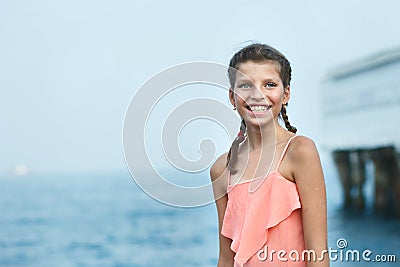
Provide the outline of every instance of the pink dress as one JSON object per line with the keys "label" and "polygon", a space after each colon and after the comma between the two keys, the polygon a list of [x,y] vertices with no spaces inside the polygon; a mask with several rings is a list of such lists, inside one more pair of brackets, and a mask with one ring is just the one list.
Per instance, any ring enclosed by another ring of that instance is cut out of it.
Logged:
{"label": "pink dress", "polygon": [[306,261],[302,260],[302,255],[305,248],[301,212],[301,205],[297,189],[296,184],[284,178],[278,171],[280,164],[291,141],[296,136],[295,134],[287,143],[277,164],[276,170],[271,172],[266,177],[254,178],[256,179],[265,178],[258,189],[253,192],[249,192],[249,187],[250,181],[243,182],[234,185],[228,184],[228,201],[222,227],[221,234],[232,239],[231,248],[235,253],[234,262],[234,266],[242,266],[246,267],[261,266],[306,266]]}

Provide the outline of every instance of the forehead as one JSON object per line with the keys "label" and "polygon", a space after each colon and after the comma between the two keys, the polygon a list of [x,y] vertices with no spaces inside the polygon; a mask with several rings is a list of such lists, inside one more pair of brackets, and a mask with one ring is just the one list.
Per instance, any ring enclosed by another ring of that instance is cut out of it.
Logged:
{"label": "forehead", "polygon": [[250,61],[245,61],[247,62],[240,63],[238,67],[238,70],[236,78],[238,79],[242,79],[249,78],[253,80],[269,78],[274,79],[281,79],[280,74],[280,67],[278,63],[271,61],[264,61],[260,62]]}

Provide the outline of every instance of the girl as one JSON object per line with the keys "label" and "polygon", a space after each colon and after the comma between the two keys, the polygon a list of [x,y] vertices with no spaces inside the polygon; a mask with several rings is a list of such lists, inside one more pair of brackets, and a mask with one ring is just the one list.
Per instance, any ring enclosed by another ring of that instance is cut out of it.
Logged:
{"label": "girl", "polygon": [[[251,44],[237,52],[230,61],[228,73],[230,84],[229,97],[231,103],[242,119],[240,130],[228,153],[221,155],[213,165],[210,171],[218,214],[219,228],[219,243],[220,247],[218,267],[230,266],[329,266],[329,259],[327,255],[327,228],[325,183],[318,153],[313,141],[306,137],[296,135],[296,128],[291,125],[286,114],[286,108],[290,95],[291,66],[288,60],[274,48],[263,44]],[[284,120],[286,130],[278,122],[279,116]]]}

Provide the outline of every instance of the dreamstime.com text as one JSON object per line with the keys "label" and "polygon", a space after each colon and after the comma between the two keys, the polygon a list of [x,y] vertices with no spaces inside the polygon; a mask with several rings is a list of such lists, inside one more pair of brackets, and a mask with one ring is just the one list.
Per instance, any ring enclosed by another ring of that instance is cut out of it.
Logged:
{"label": "dreamstime.com text", "polygon": [[367,249],[363,250],[351,249],[346,249],[348,245],[347,240],[343,238],[339,238],[336,243],[338,249],[332,249],[330,246],[328,250],[322,250],[319,254],[312,250],[304,250],[300,252],[296,250],[287,251],[285,250],[277,250],[269,249],[267,245],[262,249],[258,251],[257,256],[260,261],[280,261],[284,262],[291,261],[322,261],[328,256],[331,262],[332,261],[355,262],[359,262],[363,261],[368,262],[396,262],[396,254],[374,254],[372,250]]}

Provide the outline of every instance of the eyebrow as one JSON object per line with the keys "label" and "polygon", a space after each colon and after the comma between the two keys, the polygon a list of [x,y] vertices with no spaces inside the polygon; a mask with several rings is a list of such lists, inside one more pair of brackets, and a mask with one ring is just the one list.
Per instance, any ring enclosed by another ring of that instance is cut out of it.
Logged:
{"label": "eyebrow", "polygon": [[240,78],[235,81],[237,82],[248,82],[253,83],[253,81],[249,79],[244,78]]}
{"label": "eyebrow", "polygon": [[[254,82],[250,79],[244,78],[238,78],[236,81],[237,83],[242,82],[247,82],[252,83]],[[271,78],[264,79],[264,82],[269,81],[274,82],[278,82],[276,78],[271,77]]]}

